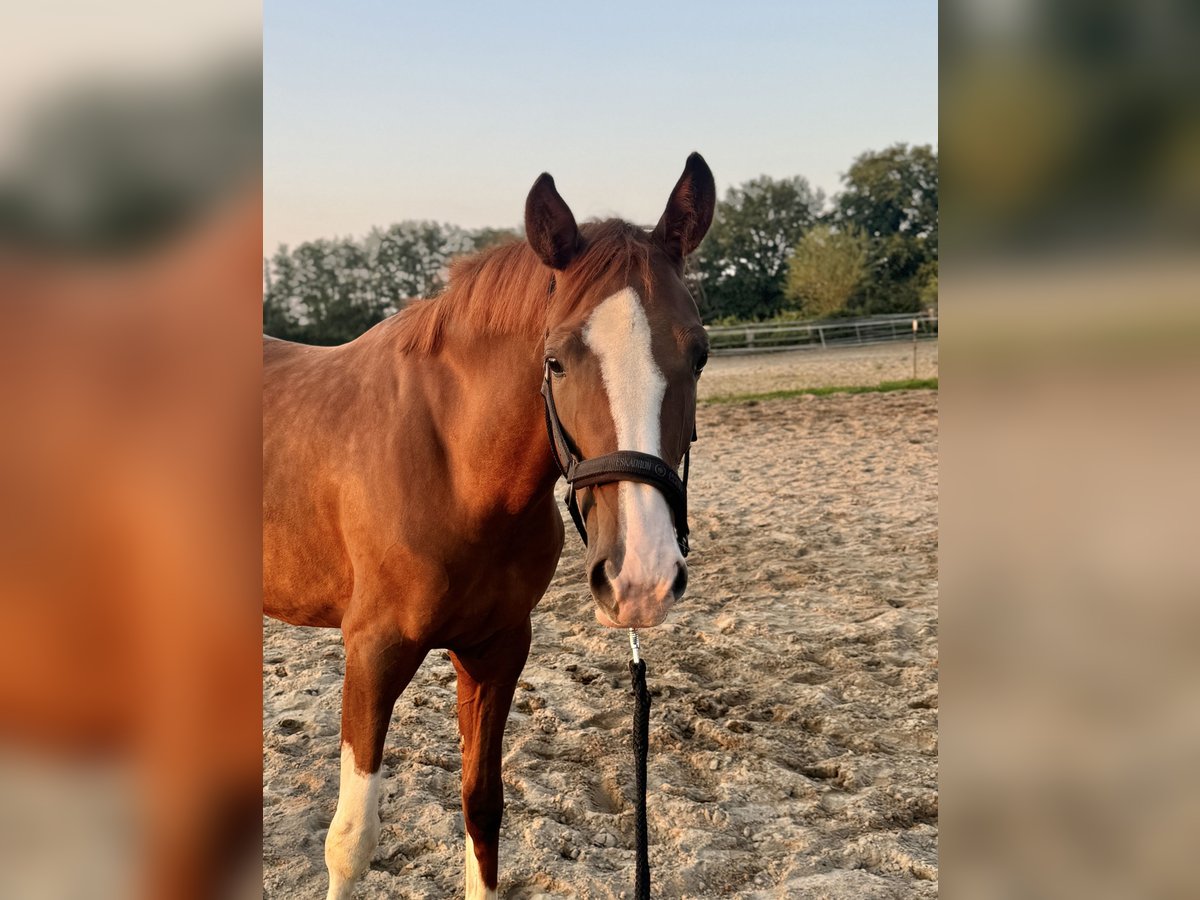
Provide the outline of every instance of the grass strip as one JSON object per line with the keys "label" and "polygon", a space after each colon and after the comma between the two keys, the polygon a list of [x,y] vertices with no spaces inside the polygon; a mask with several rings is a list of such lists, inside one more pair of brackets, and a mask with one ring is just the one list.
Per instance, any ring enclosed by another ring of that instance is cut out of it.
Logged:
{"label": "grass strip", "polygon": [[896,381],[886,381],[875,385],[835,386],[778,390],[760,393],[748,393],[721,395],[706,398],[700,401],[707,404],[719,404],[791,398],[801,396],[826,396],[837,394],[879,393],[908,390],[938,389],[938,378],[912,379]]}

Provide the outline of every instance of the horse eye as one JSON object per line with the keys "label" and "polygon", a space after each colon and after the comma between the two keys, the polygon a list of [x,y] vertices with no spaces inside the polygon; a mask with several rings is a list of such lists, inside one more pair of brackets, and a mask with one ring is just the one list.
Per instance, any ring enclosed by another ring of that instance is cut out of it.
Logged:
{"label": "horse eye", "polygon": [[560,361],[554,357],[547,357],[546,364],[553,375],[560,377],[565,374],[565,369]]}
{"label": "horse eye", "polygon": [[694,374],[698,377],[700,376],[706,365],[708,360],[708,353],[704,352],[697,360],[694,367]]}

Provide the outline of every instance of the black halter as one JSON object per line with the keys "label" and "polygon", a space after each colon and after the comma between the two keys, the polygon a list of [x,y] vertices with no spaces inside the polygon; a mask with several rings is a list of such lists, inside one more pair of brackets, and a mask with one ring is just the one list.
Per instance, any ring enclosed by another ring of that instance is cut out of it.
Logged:
{"label": "black halter", "polygon": [[[683,557],[689,554],[686,488],[690,463],[690,445],[684,456],[682,480],[662,458],[632,450],[620,450],[585,460],[577,457],[558,417],[553,397],[551,382],[553,376],[548,361],[545,366],[541,393],[544,400],[547,429],[553,456],[569,487],[564,501],[585,546],[589,540],[577,500],[577,491],[581,488],[620,481],[635,481],[653,486],[663,494],[673,514],[678,544]],[[694,425],[691,440],[695,441],[697,437]]]}

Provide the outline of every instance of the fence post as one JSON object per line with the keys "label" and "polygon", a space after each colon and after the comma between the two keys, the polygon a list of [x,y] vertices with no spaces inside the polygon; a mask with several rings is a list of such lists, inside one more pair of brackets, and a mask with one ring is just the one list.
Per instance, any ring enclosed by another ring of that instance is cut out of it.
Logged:
{"label": "fence post", "polygon": [[827,349],[826,341],[825,339],[824,330],[822,326],[818,326],[817,330],[820,338],[822,349]]}
{"label": "fence post", "polygon": [[918,321],[915,317],[912,321],[912,346],[913,380],[917,380],[917,347]]}
{"label": "fence post", "polygon": [[747,349],[753,349],[754,343],[754,335],[751,329],[747,328],[745,333],[746,337]]}

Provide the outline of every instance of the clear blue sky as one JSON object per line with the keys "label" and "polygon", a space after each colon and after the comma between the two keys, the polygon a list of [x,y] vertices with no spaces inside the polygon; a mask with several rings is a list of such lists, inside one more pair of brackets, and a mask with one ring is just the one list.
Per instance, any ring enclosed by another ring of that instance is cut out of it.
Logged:
{"label": "clear blue sky", "polygon": [[268,0],[264,10],[264,249],[313,238],[354,235],[404,219],[437,219],[469,227],[518,225],[527,189],[541,171],[549,171],[579,219],[615,214],[637,222],[655,222],[689,151],[699,150],[711,164],[720,192],[755,175],[802,175],[830,194],[856,154],[898,142],[937,143],[937,4],[931,0],[870,0],[670,2],[455,2]]}

